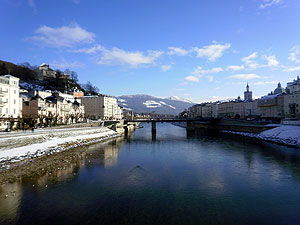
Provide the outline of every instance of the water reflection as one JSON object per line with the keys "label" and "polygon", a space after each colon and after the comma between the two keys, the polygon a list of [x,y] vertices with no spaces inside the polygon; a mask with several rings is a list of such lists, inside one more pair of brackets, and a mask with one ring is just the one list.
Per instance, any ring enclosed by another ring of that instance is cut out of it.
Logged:
{"label": "water reflection", "polygon": [[[0,224],[15,224],[18,220],[20,207],[22,200],[24,189],[25,187],[28,192],[28,188],[36,194],[38,193],[42,194],[45,190],[55,184],[59,184],[63,182],[71,182],[78,177],[79,172],[81,168],[88,167],[101,166],[105,168],[110,167],[117,164],[117,160],[120,149],[124,142],[124,138],[118,138],[118,139],[103,143],[95,144],[72,152],[72,160],[62,160],[61,164],[55,168],[54,168],[49,165],[45,165],[45,174],[37,177],[22,177],[19,182],[16,182],[12,184],[5,184],[0,186]],[[61,153],[63,158],[64,153]]]}
{"label": "water reflection", "polygon": [[118,157],[119,151],[123,144],[124,144],[124,140],[123,138],[119,138],[117,139],[109,142],[91,146],[87,149],[87,152],[88,156],[86,158],[88,161],[89,166],[98,165],[102,165],[105,167],[110,167],[116,165],[118,161]]}
{"label": "water reflection", "polygon": [[[46,173],[33,179],[23,179],[22,182],[10,187],[1,187],[1,195],[5,201],[0,200],[0,223],[45,224],[52,224],[62,221],[66,224],[198,224],[204,223],[241,224],[254,224],[258,223],[269,224],[295,224],[300,223],[299,213],[300,203],[300,152],[294,149],[261,142],[255,143],[245,139],[239,138],[226,137],[217,133],[210,134],[204,133],[200,135],[187,134],[185,129],[166,124],[158,124],[155,142],[152,138],[151,126],[146,124],[143,129],[138,129],[133,135],[106,143],[98,144],[76,150],[70,155],[64,155],[60,160],[69,162],[59,164],[59,168],[45,167]],[[2,196],[6,193],[12,194],[10,201]],[[14,189],[18,194],[13,197]]]}
{"label": "water reflection", "polygon": [[4,221],[10,224],[12,224],[16,223],[18,215],[18,212],[23,192],[22,191],[22,184],[18,182],[17,182],[13,184],[9,184],[1,185],[0,188],[0,223],[3,225]]}

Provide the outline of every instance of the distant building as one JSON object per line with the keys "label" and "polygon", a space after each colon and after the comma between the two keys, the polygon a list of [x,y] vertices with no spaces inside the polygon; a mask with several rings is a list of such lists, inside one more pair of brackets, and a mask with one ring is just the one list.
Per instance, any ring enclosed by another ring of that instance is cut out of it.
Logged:
{"label": "distant building", "polygon": [[65,93],[57,92],[59,91],[55,91],[45,90],[47,91],[32,90],[31,93],[32,96],[36,96],[38,94],[40,97],[45,98],[53,95],[53,94],[63,97],[65,100],[73,102],[76,100],[77,100],[77,102],[81,103],[81,100],[70,93],[69,94]]}
{"label": "distant building", "polygon": [[76,88],[77,89],[75,89],[72,91],[68,92],[68,94],[73,95],[73,97],[78,99],[84,96],[84,92],[81,91]]}
{"label": "distant building", "polygon": [[300,92],[300,79],[298,75],[297,78],[297,79],[291,82],[288,82],[287,85],[287,94],[291,94],[295,93]]}
{"label": "distant building", "polygon": [[94,119],[100,119],[107,120],[111,119],[114,120],[118,120],[122,119],[122,109],[118,106],[116,98],[111,96],[101,95],[99,96],[85,96],[81,97],[82,104],[85,106],[85,114],[87,118]]}
{"label": "distant building", "polygon": [[284,100],[284,113],[286,118],[300,118],[300,91],[298,92],[295,91],[290,94],[287,94],[283,96]]}
{"label": "distant building", "polygon": [[[63,124],[67,124],[81,122],[85,120],[84,110],[84,106],[75,100],[73,102],[64,97],[60,96],[62,94],[58,92],[51,93],[51,95],[44,98],[40,96],[38,90],[35,96],[28,101],[23,101],[23,114],[24,120],[29,121],[36,121],[34,122],[40,125]],[[43,91],[42,94],[46,94]]]}
{"label": "distant building", "polygon": [[244,101],[252,101],[252,91],[249,90],[249,86],[247,82],[246,91],[244,93]]}
{"label": "distant building", "polygon": [[217,102],[203,103],[195,105],[189,108],[187,112],[189,118],[239,118],[252,117],[256,117],[260,116],[260,111],[258,107],[258,101],[252,99],[252,91],[250,91],[249,85],[247,82],[246,90],[244,93],[244,100],[242,100],[240,96],[234,100],[223,102]]}
{"label": "distant building", "polygon": [[277,87],[274,91],[274,95],[278,95],[283,94],[285,93],[285,89],[283,88],[282,87],[280,82],[279,82]]}
{"label": "distant building", "polygon": [[41,81],[48,78],[48,79],[51,78],[56,78],[56,72],[52,69],[51,69],[49,65],[45,63],[42,63],[38,68],[38,70],[37,71],[39,80],[41,80]]}
{"label": "distant building", "polygon": [[284,116],[284,99],[285,89],[283,88],[282,87],[280,83],[278,83],[277,88],[266,96],[261,97],[258,101],[258,106],[260,109],[262,119],[263,118],[283,118]]}
{"label": "distant building", "polygon": [[8,128],[14,127],[16,120],[17,122],[17,118],[21,116],[22,105],[21,102],[20,93],[19,82],[19,78],[9,75],[3,75],[5,76],[0,76],[0,129],[2,130]]}

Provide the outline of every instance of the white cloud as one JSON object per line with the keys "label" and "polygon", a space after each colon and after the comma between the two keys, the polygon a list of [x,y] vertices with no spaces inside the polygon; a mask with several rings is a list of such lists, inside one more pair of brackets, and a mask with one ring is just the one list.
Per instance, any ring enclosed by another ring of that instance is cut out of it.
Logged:
{"label": "white cloud", "polygon": [[191,75],[186,77],[185,76],[185,80],[191,82],[199,82],[200,81],[200,77],[196,77],[196,76]]}
{"label": "white cloud", "polygon": [[255,69],[265,67],[274,67],[279,66],[279,63],[274,55],[268,55],[270,56],[264,55],[261,57],[267,61],[267,64],[260,64],[253,60],[256,59],[258,57],[258,53],[257,52],[253,52],[253,53],[246,57],[242,58],[242,60],[246,65],[247,67],[251,69]]}
{"label": "white cloud", "polygon": [[284,1],[280,0],[263,0],[263,2],[259,7],[260,9],[264,9],[268,7],[270,7],[274,5],[278,5],[282,3]]}
{"label": "white cloud", "polygon": [[168,47],[169,50],[167,54],[170,55],[184,56],[188,54],[188,51],[178,47]]}
{"label": "white cloud", "polygon": [[105,49],[104,47],[98,44],[98,45],[93,46],[95,47],[88,48],[84,48],[76,50],[74,50],[71,52],[80,53],[92,54],[95,53],[100,52]]}
{"label": "white cloud", "polygon": [[215,73],[221,72],[224,70],[220,67],[215,67],[217,68],[213,68],[209,70],[202,70],[203,75],[204,74]]}
{"label": "white cloud", "polygon": [[228,77],[230,78],[237,79],[248,80],[252,79],[261,78],[261,76],[251,73],[253,74],[236,74]]}
{"label": "white cloud", "polygon": [[[221,72],[224,70],[220,67],[218,67],[207,70],[202,70],[204,69],[200,66],[198,66],[189,76],[185,77],[185,80],[188,81],[195,82],[199,82],[202,77],[204,77],[209,80],[208,81],[212,82],[214,78],[213,76],[209,75],[207,75],[205,74],[209,74]],[[206,76],[202,76],[204,75],[206,75]]]}
{"label": "white cloud", "polygon": [[300,67],[292,67],[288,68],[282,71],[287,72],[291,72],[300,71]]}
{"label": "white cloud", "polygon": [[160,56],[164,53],[160,51],[156,51],[148,50],[147,55],[142,52],[138,51],[132,52],[128,51],[128,52],[118,48],[114,47],[110,50],[103,48],[101,51],[101,55],[102,55],[99,61],[98,60],[98,64],[115,65],[127,65],[131,67],[136,67],[140,65],[146,64],[150,64],[154,63],[156,59],[160,57]]}
{"label": "white cloud", "polygon": [[43,25],[34,32],[38,35],[32,37],[31,39],[37,41],[46,45],[50,47],[73,47],[77,45],[82,44],[90,43],[94,42],[95,34],[87,31],[76,24],[72,24],[68,26],[63,26],[58,28],[54,28]]}
{"label": "white cloud", "polygon": [[256,82],[252,84],[255,85],[262,85],[275,84],[278,82],[276,81],[263,81],[265,82],[259,81],[261,82]]}
{"label": "white cloud", "polygon": [[206,76],[206,77],[210,83],[211,82],[214,80],[214,77],[210,75]]}
{"label": "white cloud", "polygon": [[300,63],[300,46],[295,46],[291,48],[290,50],[291,54],[290,52],[289,57],[288,59],[297,63]]}
{"label": "white cloud", "polygon": [[63,59],[59,61],[54,61],[50,64],[55,68],[60,69],[64,69],[78,67],[82,67],[83,65],[77,61],[69,62],[64,59]]}
{"label": "white cloud", "polygon": [[251,69],[256,69],[260,67],[260,65],[254,61],[252,60],[258,57],[256,56],[258,55],[257,52],[253,52],[253,53],[246,57],[242,58],[242,61],[245,62],[246,65]]}
{"label": "white cloud", "polygon": [[245,69],[244,65],[239,66],[237,65],[231,65],[233,66],[228,66],[227,69],[228,70],[236,71]]}
{"label": "white cloud", "polygon": [[231,45],[232,44],[228,43],[223,45],[219,44],[214,44],[206,46],[205,46],[202,48],[194,47],[193,50],[197,53],[197,57],[202,58],[208,58],[208,60],[213,61],[214,61],[222,56],[225,50],[229,49]]}
{"label": "white cloud", "polygon": [[276,58],[277,57],[270,55],[272,56],[268,56],[264,55],[263,58],[267,60],[267,66],[272,67],[278,66],[279,64],[279,63]]}
{"label": "white cloud", "polygon": [[204,69],[200,66],[199,66],[191,73],[194,75],[206,74],[215,73],[221,72],[224,70],[220,67],[218,67],[207,70],[202,70]]}
{"label": "white cloud", "polygon": [[243,58],[242,61],[247,62],[251,61],[252,59],[257,58],[257,52],[254,52],[248,56]]}
{"label": "white cloud", "polygon": [[161,68],[162,71],[165,72],[171,69],[173,67],[170,65],[162,65]]}

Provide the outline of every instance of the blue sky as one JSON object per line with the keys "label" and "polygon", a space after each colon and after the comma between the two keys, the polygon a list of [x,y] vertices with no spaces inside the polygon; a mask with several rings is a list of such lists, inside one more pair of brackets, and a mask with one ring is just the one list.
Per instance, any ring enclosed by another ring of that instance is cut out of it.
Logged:
{"label": "blue sky", "polygon": [[68,68],[77,72],[81,83],[90,81],[100,89],[101,93],[113,95],[134,94],[147,94],[166,97],[175,95],[198,102],[236,97],[242,95],[248,80],[254,96],[259,97],[275,89],[278,82],[282,83],[284,87],[300,73],[300,1],[296,0],[193,0],[111,0],[107,1],[97,0],[0,0],[1,13],[0,18],[1,33],[0,38],[0,59],[16,63],[28,62],[34,65],[39,65],[44,62],[49,63],[51,68],[64,70]]}

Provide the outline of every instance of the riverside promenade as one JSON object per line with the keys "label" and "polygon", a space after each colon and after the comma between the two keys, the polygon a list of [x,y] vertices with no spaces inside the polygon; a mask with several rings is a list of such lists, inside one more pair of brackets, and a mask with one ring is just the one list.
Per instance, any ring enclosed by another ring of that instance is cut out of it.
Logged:
{"label": "riverside promenade", "polygon": [[0,168],[6,167],[8,163],[12,163],[21,161],[25,159],[35,158],[44,155],[49,155],[51,154],[80,146],[103,141],[120,136],[122,132],[114,131],[106,127],[94,126],[90,127],[76,127],[72,128],[68,127],[47,128],[37,129],[33,131],[14,131],[7,133],[4,132],[0,133]]}

